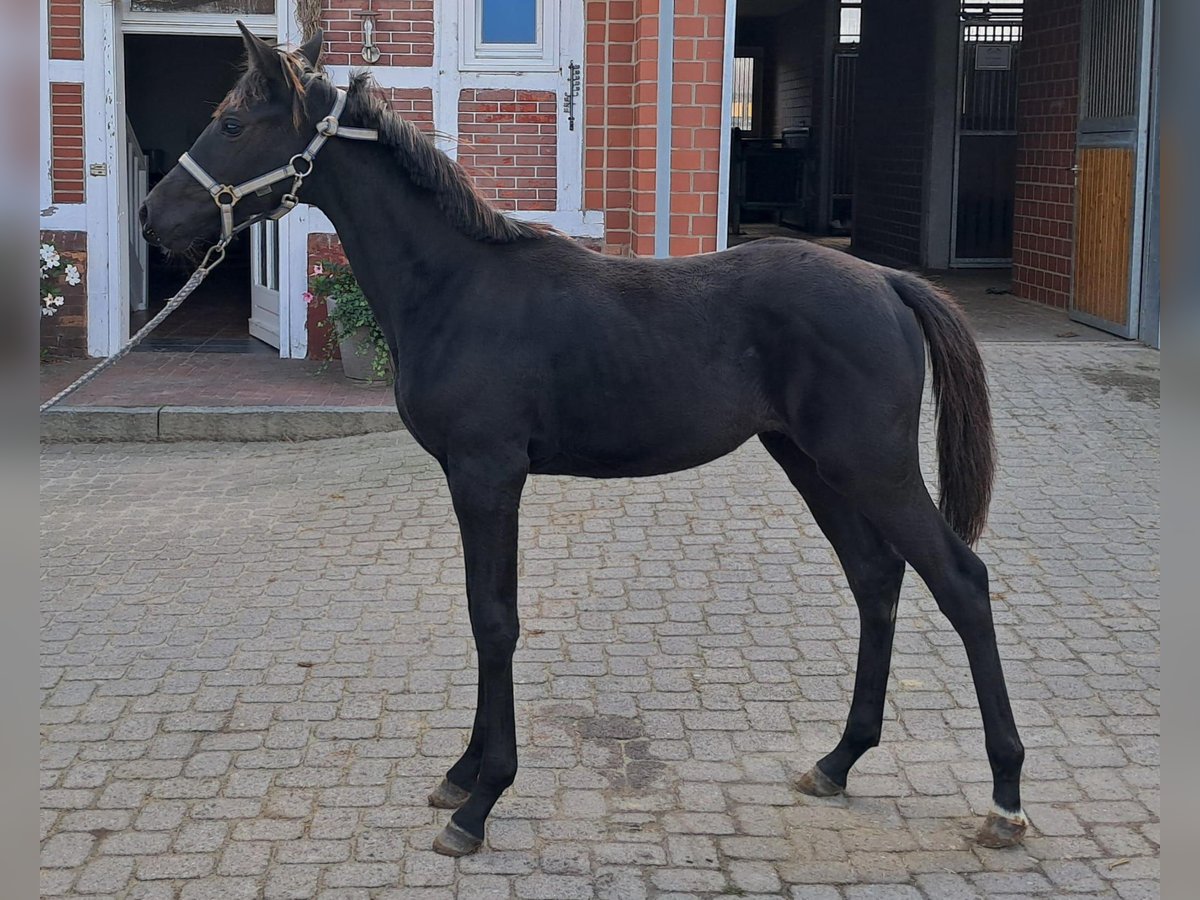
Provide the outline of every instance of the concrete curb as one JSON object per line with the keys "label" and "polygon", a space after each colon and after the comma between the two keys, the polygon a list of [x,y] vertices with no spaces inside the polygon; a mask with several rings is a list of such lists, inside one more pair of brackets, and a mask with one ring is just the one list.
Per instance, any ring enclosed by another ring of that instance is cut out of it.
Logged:
{"label": "concrete curb", "polygon": [[41,416],[41,439],[43,443],[219,441],[246,442],[315,440],[404,429],[398,414],[393,407],[306,407],[284,406],[220,407],[163,406],[159,407],[65,407],[52,408]]}

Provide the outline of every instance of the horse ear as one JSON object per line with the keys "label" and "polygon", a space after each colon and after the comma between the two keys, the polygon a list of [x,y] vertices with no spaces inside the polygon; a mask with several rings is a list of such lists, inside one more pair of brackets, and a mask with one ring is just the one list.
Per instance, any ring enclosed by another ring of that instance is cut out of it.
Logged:
{"label": "horse ear", "polygon": [[321,53],[323,42],[323,30],[317,29],[313,36],[299,48],[300,53],[308,62],[311,66],[315,68]]}
{"label": "horse ear", "polygon": [[258,70],[273,82],[283,83],[283,76],[282,65],[279,54],[275,48],[251,32],[242,20],[237,20],[236,24],[241,32],[246,50],[250,67]]}

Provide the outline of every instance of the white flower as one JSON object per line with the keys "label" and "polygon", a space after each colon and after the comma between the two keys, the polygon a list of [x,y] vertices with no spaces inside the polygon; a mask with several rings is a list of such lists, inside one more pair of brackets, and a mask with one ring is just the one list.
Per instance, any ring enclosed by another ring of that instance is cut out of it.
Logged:
{"label": "white flower", "polygon": [[44,269],[52,269],[57,267],[60,263],[60,257],[55,247],[49,244],[42,244],[40,250],[40,255]]}
{"label": "white flower", "polygon": [[65,279],[68,285],[75,286],[81,283],[81,279],[80,274],[76,266],[70,263],[65,270]]}
{"label": "white flower", "polygon": [[60,307],[64,305],[64,296],[58,296],[54,298],[54,304],[56,307]]}
{"label": "white flower", "polygon": [[52,294],[47,294],[42,300],[41,314],[45,316],[50,316],[54,315],[57,308],[62,303],[56,303],[56,297]]}

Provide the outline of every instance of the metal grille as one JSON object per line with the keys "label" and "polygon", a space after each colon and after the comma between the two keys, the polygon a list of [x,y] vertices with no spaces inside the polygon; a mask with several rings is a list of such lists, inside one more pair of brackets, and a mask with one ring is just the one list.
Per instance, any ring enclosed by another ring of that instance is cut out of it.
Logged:
{"label": "metal grille", "polygon": [[733,105],[732,126],[746,132],[752,131],[754,123],[754,91],[755,61],[754,57],[736,57],[734,61],[733,80]]}
{"label": "metal grille", "polygon": [[1083,118],[1116,118],[1136,115],[1137,110],[1138,54],[1139,21],[1141,6],[1140,0],[1093,0],[1084,41],[1086,67],[1082,97]]}
{"label": "metal grille", "polygon": [[1011,258],[1017,141],[1016,132],[1017,95],[1023,4],[1018,2],[961,5],[962,20],[955,192],[954,260],[958,264],[1002,264]]}
{"label": "metal grille", "polygon": [[834,198],[849,198],[853,192],[854,108],[856,71],[858,58],[856,53],[838,53],[834,57],[832,123],[832,153],[831,168],[832,194]]}
{"label": "metal grille", "polygon": [[[1017,100],[1020,25],[980,24],[967,26],[962,47],[962,84],[960,98],[960,129],[967,131],[1015,131]],[[1008,59],[1008,68],[1002,69],[981,68],[989,59],[983,55],[997,50],[1003,51]]]}

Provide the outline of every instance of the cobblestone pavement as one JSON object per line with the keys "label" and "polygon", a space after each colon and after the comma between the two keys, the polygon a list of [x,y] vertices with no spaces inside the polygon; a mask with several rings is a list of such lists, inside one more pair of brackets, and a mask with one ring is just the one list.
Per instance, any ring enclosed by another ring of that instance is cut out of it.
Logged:
{"label": "cobblestone pavement", "polygon": [[977,708],[962,647],[915,575],[905,581],[882,744],[852,773],[848,798],[818,800],[797,794],[787,782],[835,744],[848,708],[857,638],[856,611],[837,564],[802,504],[757,442],[705,468],[656,479],[606,482],[533,478],[522,507],[522,638],[516,667],[521,773],[495,812],[484,851],[456,862],[428,849],[447,813],[426,807],[425,795],[465,744],[475,693],[458,537],[440,470],[402,433],[306,444],[57,446],[43,450],[43,894],[151,898],[501,898],[784,897],[806,900],[1012,896],[1147,898],[1158,896],[1157,353],[1127,345],[988,345],[1003,467],[983,554],[991,567],[1002,652],[1028,757],[1024,792],[1032,828],[1023,848],[991,852],[969,842],[991,790]]}

